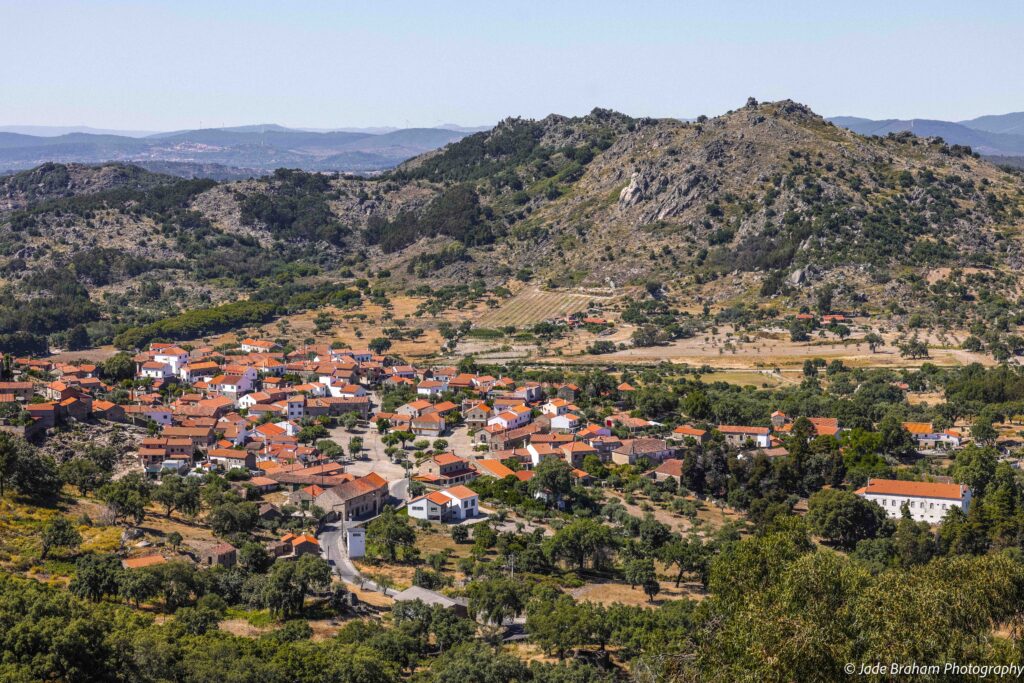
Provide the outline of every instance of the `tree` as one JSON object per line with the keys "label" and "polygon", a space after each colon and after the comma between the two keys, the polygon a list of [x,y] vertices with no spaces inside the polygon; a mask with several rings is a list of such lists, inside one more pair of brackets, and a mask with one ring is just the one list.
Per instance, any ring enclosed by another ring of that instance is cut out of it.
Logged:
{"label": "tree", "polygon": [[660,591],[660,585],[655,575],[652,574],[643,581],[642,587],[644,592],[647,596],[649,601],[653,603],[655,597]]}
{"label": "tree", "polygon": [[258,508],[254,502],[238,502],[228,501],[218,505],[211,510],[207,520],[214,532],[220,536],[224,536],[240,532],[247,532],[255,528],[259,520]]}
{"label": "tree", "polygon": [[572,467],[561,458],[545,458],[534,470],[534,475],[529,482],[529,491],[534,494],[541,493],[546,496],[546,501],[549,506],[553,506],[572,491],[573,485]]}
{"label": "tree", "polygon": [[710,551],[695,533],[684,540],[677,540],[665,545],[661,552],[661,559],[668,566],[676,566],[678,571],[675,582],[677,588],[680,584],[684,575],[691,572],[700,573],[703,582],[706,578],[710,560]]}
{"label": "tree", "polygon": [[41,454],[36,448],[23,439],[6,432],[0,432],[0,498],[6,493],[7,486],[11,486],[16,492],[32,497],[52,496],[57,492],[60,482],[57,476],[56,466],[52,458]]}
{"label": "tree", "polygon": [[366,537],[367,544],[375,549],[377,553],[387,557],[392,562],[396,561],[400,550],[405,554],[414,546],[416,538],[415,529],[411,526],[407,517],[400,516],[391,507],[386,507],[382,513],[367,526]]}
{"label": "tree", "polygon": [[345,614],[349,608],[349,592],[342,582],[332,586],[330,597],[328,603],[333,611],[339,616]]}
{"label": "tree", "polygon": [[599,569],[605,564],[608,555],[616,544],[610,528],[595,520],[587,518],[581,518],[573,521],[556,532],[550,541],[552,556],[574,563],[578,570],[583,570],[589,558],[594,568]]}
{"label": "tree", "polygon": [[177,551],[183,541],[182,535],[178,531],[174,531],[169,533],[167,537],[167,541],[174,550]]}
{"label": "tree", "polygon": [[141,603],[151,599],[159,593],[160,587],[159,579],[156,574],[146,569],[139,569],[122,572],[118,581],[118,594],[124,599],[139,607]]}
{"label": "tree", "polygon": [[115,524],[122,520],[130,520],[139,525],[145,517],[145,509],[150,500],[151,487],[142,477],[140,473],[132,472],[118,480],[109,482],[101,487],[97,492],[100,499],[104,501],[114,517]]}
{"label": "tree", "polygon": [[532,641],[538,645],[547,653],[553,653],[560,659],[564,659],[567,651],[584,641],[583,631],[584,608],[575,603],[570,595],[561,594],[553,597],[542,596],[534,598],[527,606],[526,628]]}
{"label": "tree", "polygon": [[242,545],[239,550],[239,562],[246,570],[256,573],[261,573],[265,571],[273,564],[273,560],[265,548],[261,543],[253,542],[247,542]]}
{"label": "tree", "polygon": [[153,500],[165,507],[166,515],[169,519],[175,510],[180,510],[188,514],[194,514],[199,511],[200,493],[198,484],[192,479],[187,480],[177,475],[165,475],[152,494]]}
{"label": "tree", "polygon": [[471,640],[473,635],[473,627],[471,622],[440,606],[434,606],[431,610],[430,631],[439,652],[443,653],[453,647]]}
{"label": "tree", "polygon": [[998,453],[991,447],[980,447],[975,444],[969,444],[958,452],[951,469],[951,473],[955,481],[968,486],[975,498],[984,497],[989,485],[994,480],[998,459]]}
{"label": "tree", "polygon": [[916,443],[910,434],[895,417],[888,415],[879,424],[879,432],[881,439],[880,446],[883,452],[901,459],[911,458],[916,455]]}
{"label": "tree", "polygon": [[359,425],[359,416],[354,412],[346,412],[341,418],[342,424],[346,430],[351,432],[353,430]]}
{"label": "tree", "polygon": [[431,667],[432,680],[437,682],[448,681],[471,681],[475,683],[504,683],[539,680],[533,677],[531,670],[523,661],[516,656],[495,650],[483,643],[473,642],[466,642],[450,650],[435,661]]}
{"label": "tree", "polygon": [[121,571],[120,562],[116,556],[108,554],[88,554],[81,557],[75,562],[75,574],[71,581],[69,588],[72,593],[82,598],[97,602],[106,596],[116,594],[118,590],[118,582]]}
{"label": "tree", "polygon": [[172,561],[150,567],[146,570],[154,573],[158,578],[159,591],[163,604],[164,611],[168,613],[174,613],[177,609],[190,603],[195,595],[199,593],[201,588],[195,565],[187,561]]}
{"label": "tree", "polygon": [[458,544],[468,543],[470,534],[468,528],[461,525],[456,525],[451,527],[451,535],[454,542]]}
{"label": "tree", "polygon": [[971,435],[975,442],[984,446],[988,446],[994,444],[998,436],[998,431],[994,428],[992,418],[986,414],[981,414],[976,417],[971,427]]}
{"label": "tree", "polygon": [[382,355],[391,348],[392,342],[385,337],[375,337],[368,344],[368,348],[377,355]]}
{"label": "tree", "polygon": [[837,489],[823,489],[812,495],[808,502],[807,520],[813,531],[827,541],[847,550],[852,550],[859,540],[876,537],[885,520],[885,514],[880,506],[850,492]]}
{"label": "tree", "polygon": [[872,353],[876,353],[878,349],[884,345],[884,340],[878,333],[871,332],[864,337],[864,341],[868,346],[871,352]]}
{"label": "tree", "polygon": [[111,382],[116,382],[133,378],[135,373],[135,364],[131,355],[125,352],[119,352],[102,362],[101,367],[101,372],[104,378]]}
{"label": "tree", "polygon": [[642,586],[648,581],[652,579],[656,581],[655,569],[653,559],[648,557],[642,558],[633,558],[626,561],[623,568],[623,578],[629,583],[631,588],[635,588],[638,585]]}
{"label": "tree", "polygon": [[898,345],[901,356],[912,359],[925,358],[929,357],[929,352],[927,344],[916,336],[910,339],[902,341]]}
{"label": "tree", "polygon": [[486,624],[500,626],[508,619],[520,615],[525,607],[521,584],[514,582],[509,579],[503,578],[485,579],[471,582],[466,590],[469,599],[468,610],[470,615]]}
{"label": "tree", "polygon": [[107,482],[110,478],[110,474],[102,468],[92,459],[81,457],[76,457],[61,464],[58,470],[59,476],[63,481],[76,487],[83,496],[87,496]]}
{"label": "tree", "polygon": [[42,549],[40,559],[44,561],[52,548],[75,549],[82,543],[82,537],[75,527],[66,517],[58,515],[52,518],[44,528],[42,535]]}
{"label": "tree", "polygon": [[823,315],[828,315],[831,311],[833,303],[834,290],[832,286],[827,285],[818,290],[816,297],[816,307],[819,313]]}

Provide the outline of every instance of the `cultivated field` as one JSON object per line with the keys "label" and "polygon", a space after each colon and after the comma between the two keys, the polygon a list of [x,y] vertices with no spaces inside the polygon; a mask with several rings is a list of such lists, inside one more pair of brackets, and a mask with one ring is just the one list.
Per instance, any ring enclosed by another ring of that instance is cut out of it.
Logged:
{"label": "cultivated field", "polygon": [[498,308],[483,314],[477,321],[477,326],[487,328],[499,328],[511,325],[520,328],[548,319],[560,317],[576,312],[585,312],[592,302],[606,302],[610,298],[577,292],[544,291],[531,287],[527,287],[505,302]]}

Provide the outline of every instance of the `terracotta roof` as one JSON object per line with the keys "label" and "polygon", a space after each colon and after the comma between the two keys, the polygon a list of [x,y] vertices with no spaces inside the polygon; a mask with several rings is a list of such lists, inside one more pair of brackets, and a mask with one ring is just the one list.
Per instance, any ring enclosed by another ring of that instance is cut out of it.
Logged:
{"label": "terracotta roof", "polygon": [[453,453],[449,452],[433,456],[432,460],[439,465],[445,465],[459,463],[466,463],[465,459],[461,458]]}
{"label": "terracotta roof", "polygon": [[667,459],[653,471],[659,474],[663,474],[677,477],[681,477],[683,472],[684,461],[680,459]]}
{"label": "terracotta roof", "polygon": [[467,487],[463,485],[458,485],[445,489],[444,492],[461,499],[476,497],[478,494]]}
{"label": "terracotta roof", "polygon": [[296,536],[292,535],[292,537],[289,542],[294,546],[299,545],[303,543],[311,543],[315,545],[319,545],[318,540],[314,537],[310,535],[306,534]]}
{"label": "terracotta roof", "polygon": [[369,474],[365,475],[362,479],[378,487],[387,485],[387,481],[385,479],[375,472],[370,472]]}
{"label": "terracotta roof", "polygon": [[706,430],[699,429],[688,425],[677,426],[673,431],[674,434],[680,434],[685,436],[702,437],[706,434]]}
{"label": "terracotta roof", "polygon": [[500,460],[490,459],[481,459],[473,463],[476,467],[478,471],[482,470],[489,474],[498,478],[503,478],[510,475],[514,475],[514,471],[503,464]]}
{"label": "terracotta roof", "polygon": [[128,569],[133,569],[147,567],[162,564],[166,562],[165,558],[161,555],[157,554],[153,554],[134,558],[125,558],[121,563],[123,568]]}
{"label": "terracotta roof", "polygon": [[597,451],[594,447],[583,442],[572,442],[560,446],[561,450],[567,453],[596,453]]}
{"label": "terracotta roof", "polygon": [[968,487],[959,484],[876,479],[869,479],[867,485],[856,492],[860,495],[889,495],[962,500]]}
{"label": "terracotta roof", "polygon": [[[838,432],[838,420],[835,418],[812,417],[808,419],[814,429],[816,435],[820,435],[835,436]],[[793,429],[794,423],[787,423],[777,430],[781,433],[791,433]]]}
{"label": "terracotta roof", "polygon": [[935,433],[935,431],[932,423],[914,422],[906,422],[901,425],[909,432],[915,435],[930,434]]}
{"label": "terracotta roof", "polygon": [[717,429],[720,433],[749,434],[768,435],[771,429],[767,427],[745,426],[719,425]]}
{"label": "terracotta roof", "polygon": [[428,494],[424,497],[434,503],[440,505],[450,505],[452,500],[439,491],[435,491]]}

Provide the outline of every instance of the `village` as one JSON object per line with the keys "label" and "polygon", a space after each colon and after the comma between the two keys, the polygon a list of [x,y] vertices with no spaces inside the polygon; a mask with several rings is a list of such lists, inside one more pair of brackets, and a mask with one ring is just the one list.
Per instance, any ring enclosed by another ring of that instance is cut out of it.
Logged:
{"label": "village", "polygon": [[[573,488],[605,487],[608,468],[624,467],[654,482],[683,490],[686,453],[698,452],[713,439],[743,459],[781,459],[790,454],[785,446],[796,429],[808,431],[807,437],[838,441],[845,430],[835,417],[809,417],[796,422],[777,409],[766,426],[703,423],[668,425],[639,415],[632,398],[639,388],[625,381],[609,387],[600,398],[613,408],[598,420],[587,419],[576,403],[581,388],[572,383],[521,381],[447,367],[417,367],[395,356],[325,344],[297,347],[285,354],[278,342],[246,338],[230,349],[157,343],[132,357],[132,378],[118,389],[101,379],[96,365],[21,358],[11,360],[12,380],[0,382],[1,430],[35,441],[46,440],[47,430],[85,422],[120,425],[132,433],[134,446],[114,478],[136,473],[155,484],[169,479],[204,481],[210,474],[225,478],[241,500],[255,502],[260,524],[288,518],[290,531],[266,538],[266,553],[283,561],[311,554],[324,557],[342,580],[396,599],[426,599],[441,604],[462,604],[429,588],[361,575],[355,563],[367,555],[366,525],[386,511],[396,510],[421,523],[454,527],[507,520],[508,508],[497,514],[474,490],[488,480],[518,483],[534,500],[559,510],[570,493],[556,485],[530,485],[537,473],[559,465]],[[877,502],[888,516],[938,524],[951,506],[968,512],[972,491],[943,477],[926,483],[870,477],[856,495]],[[953,454],[970,440],[961,430],[908,421],[900,425],[921,453]],[[224,539],[202,534],[194,539],[190,555],[198,565],[232,567],[240,550]],[[151,567],[182,556],[178,549],[131,542],[121,544],[125,569]]]}

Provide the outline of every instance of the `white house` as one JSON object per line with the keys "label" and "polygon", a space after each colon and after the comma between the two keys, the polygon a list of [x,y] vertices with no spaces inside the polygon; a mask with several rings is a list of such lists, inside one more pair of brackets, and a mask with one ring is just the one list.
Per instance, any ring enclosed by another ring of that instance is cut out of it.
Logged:
{"label": "white house", "polygon": [[271,341],[262,340],[247,338],[242,341],[240,345],[240,349],[245,352],[250,353],[256,352],[259,353],[268,353],[279,347],[276,343]]}
{"label": "white house", "polygon": [[565,399],[559,398],[553,398],[541,406],[541,412],[545,415],[558,416],[569,412],[569,403]]}
{"label": "white house", "polygon": [[173,423],[172,411],[168,408],[163,406],[139,405],[126,405],[124,408],[126,415],[144,420],[150,420],[162,426],[167,426]]}
{"label": "white house", "polygon": [[241,390],[244,392],[252,391],[258,378],[258,371],[253,367],[248,365],[236,364],[224,365],[223,374],[227,375],[238,376],[241,378]]}
{"label": "white house", "polygon": [[265,392],[254,392],[243,396],[237,400],[237,406],[242,409],[249,409],[258,404],[271,404],[274,398],[269,394]]}
{"label": "white house", "polygon": [[447,388],[447,383],[433,379],[429,379],[421,381],[417,387],[417,394],[421,396],[430,397],[437,396],[444,392]]}
{"label": "white house", "polygon": [[579,416],[572,413],[564,413],[551,418],[550,425],[551,430],[555,432],[564,432],[569,433],[574,432],[582,426],[582,420]]}
{"label": "white house", "polygon": [[499,425],[502,429],[509,430],[518,428],[527,424],[531,421],[531,411],[527,406],[523,405],[510,407],[488,419],[487,425]]}
{"label": "white house", "polygon": [[527,382],[515,388],[514,395],[521,397],[527,402],[531,402],[539,400],[542,394],[542,386],[536,382]]}
{"label": "white house", "polygon": [[364,387],[356,384],[331,384],[329,387],[329,392],[333,398],[353,398],[366,396],[368,393]]}
{"label": "white house", "polygon": [[463,485],[459,485],[441,490],[441,493],[450,498],[453,502],[451,515],[454,519],[461,520],[476,517],[479,511],[478,506],[478,496],[474,491]]}
{"label": "white house", "polygon": [[409,501],[408,506],[408,513],[411,518],[442,522],[447,521],[459,521],[477,516],[479,512],[478,503],[478,495],[466,486],[459,485],[420,496]]}
{"label": "white house", "polygon": [[210,389],[230,398],[235,400],[251,389],[251,385],[242,377],[238,375],[221,375],[214,378],[210,381]]}
{"label": "white house", "polygon": [[187,364],[189,360],[189,355],[187,351],[175,346],[171,346],[158,350],[153,356],[153,360],[161,363],[165,363],[171,367],[171,374],[177,375],[181,367]]}
{"label": "white house", "polygon": [[771,430],[767,427],[726,425],[719,425],[718,430],[725,438],[726,442],[731,446],[738,447],[743,447],[749,442],[753,442],[755,448],[769,448],[771,445]]}
{"label": "white house", "polygon": [[866,486],[856,491],[856,494],[881,506],[889,518],[898,518],[902,517],[902,508],[905,502],[914,521],[923,521],[933,524],[939,524],[950,508],[959,507],[963,512],[967,513],[971,498],[971,491],[967,486],[958,484],[877,479],[869,479]]}
{"label": "white house", "polygon": [[174,373],[170,365],[165,362],[153,360],[142,363],[139,369],[139,376],[143,378],[162,379],[173,376]]}
{"label": "white house", "polygon": [[444,521],[448,518],[453,500],[446,496],[440,491],[435,491],[428,494],[410,500],[407,507],[409,517],[433,521]]}

